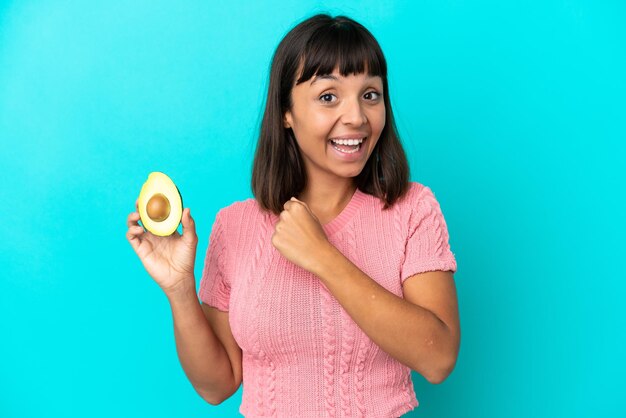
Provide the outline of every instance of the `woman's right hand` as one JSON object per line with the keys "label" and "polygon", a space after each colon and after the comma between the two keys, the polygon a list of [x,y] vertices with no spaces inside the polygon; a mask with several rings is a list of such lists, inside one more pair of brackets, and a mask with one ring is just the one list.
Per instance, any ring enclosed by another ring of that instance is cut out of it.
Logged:
{"label": "woman's right hand", "polygon": [[184,208],[182,218],[183,232],[182,236],[177,230],[172,235],[164,237],[157,236],[146,230],[138,222],[140,218],[136,201],[135,206],[137,211],[129,214],[127,220],[128,230],[126,236],[128,240],[149,274],[167,295],[186,286],[191,286],[195,289],[194,267],[198,240],[195,228],[195,223],[190,214],[190,208]]}

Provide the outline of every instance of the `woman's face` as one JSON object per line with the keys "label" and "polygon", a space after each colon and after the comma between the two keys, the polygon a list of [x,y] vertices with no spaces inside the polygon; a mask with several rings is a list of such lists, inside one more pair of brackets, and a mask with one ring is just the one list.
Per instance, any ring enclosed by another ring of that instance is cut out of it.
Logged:
{"label": "woman's face", "polygon": [[[292,108],[284,114],[284,127],[292,129],[302,155],[308,176],[326,175],[330,174],[339,177],[355,177],[361,172],[372,152],[385,125],[385,107],[383,93],[383,85],[381,77],[370,77],[366,74],[350,75],[343,78],[336,69],[331,75],[316,76],[292,88]],[[347,144],[335,144],[331,139],[349,140]],[[350,144],[362,141],[358,146]]]}

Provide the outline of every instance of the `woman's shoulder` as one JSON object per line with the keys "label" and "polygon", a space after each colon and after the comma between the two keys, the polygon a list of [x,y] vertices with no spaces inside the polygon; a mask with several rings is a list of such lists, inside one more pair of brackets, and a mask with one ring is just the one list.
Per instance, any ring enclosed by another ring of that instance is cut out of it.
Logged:
{"label": "woman's shoulder", "polygon": [[414,181],[410,181],[409,183],[409,187],[408,194],[418,195],[419,193],[423,193],[424,190],[428,188],[427,186],[419,182]]}
{"label": "woman's shoulder", "polygon": [[408,211],[416,212],[424,214],[436,213],[440,213],[442,209],[438,199],[437,198],[434,191],[427,185],[417,182],[411,182],[411,186],[406,200],[406,207]]}
{"label": "woman's shoulder", "polygon": [[431,191],[429,187],[419,182],[413,181],[409,181],[406,193],[403,194],[399,200],[402,206],[410,206],[414,205],[418,201],[426,194]]}
{"label": "woman's shoulder", "polygon": [[409,186],[406,192],[397,202],[399,209],[403,212],[412,212],[421,207],[438,207],[439,205],[434,192],[430,187],[422,183],[414,181],[410,181]]}
{"label": "woman's shoulder", "polygon": [[240,222],[244,219],[251,219],[263,214],[257,201],[253,198],[247,198],[242,200],[237,200],[226,206],[218,210],[217,216],[224,222]]}
{"label": "woman's shoulder", "polygon": [[236,241],[234,245],[239,249],[258,241],[254,237],[263,236],[270,230],[272,220],[269,217],[268,212],[262,211],[257,201],[253,198],[249,198],[242,200],[237,200],[218,210],[216,217],[216,221],[229,241]]}

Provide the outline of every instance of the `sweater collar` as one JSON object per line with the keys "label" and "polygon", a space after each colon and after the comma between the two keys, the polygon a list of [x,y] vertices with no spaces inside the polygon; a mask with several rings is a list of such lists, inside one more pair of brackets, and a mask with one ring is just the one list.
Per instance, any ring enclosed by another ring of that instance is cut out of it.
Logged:
{"label": "sweater collar", "polygon": [[326,224],[322,225],[323,228],[327,236],[332,236],[341,229],[342,229],[345,224],[352,219],[355,214],[365,200],[367,195],[357,188],[356,188],[349,202],[339,214],[332,220]]}
{"label": "sweater collar", "polygon": [[[368,195],[357,188],[356,189],[347,205],[344,208],[334,219],[322,226],[323,230],[329,238],[344,227],[343,226],[351,220],[366,199]],[[278,221],[279,217],[273,213],[270,212],[271,225],[275,225]]]}

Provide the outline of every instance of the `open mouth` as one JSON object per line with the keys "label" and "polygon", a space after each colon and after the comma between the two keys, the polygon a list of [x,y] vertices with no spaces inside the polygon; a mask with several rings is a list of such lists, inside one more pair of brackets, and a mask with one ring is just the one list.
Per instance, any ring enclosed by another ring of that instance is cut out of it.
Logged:
{"label": "open mouth", "polygon": [[361,148],[367,137],[355,139],[330,139],[329,141],[333,148],[338,151],[345,154],[350,154],[358,152]]}

